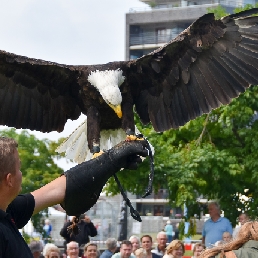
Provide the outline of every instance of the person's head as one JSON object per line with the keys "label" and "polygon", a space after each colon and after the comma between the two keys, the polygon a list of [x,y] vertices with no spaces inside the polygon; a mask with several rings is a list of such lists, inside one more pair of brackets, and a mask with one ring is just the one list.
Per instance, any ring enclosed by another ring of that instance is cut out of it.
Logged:
{"label": "person's head", "polygon": [[50,224],[50,220],[49,219],[45,219],[45,224],[48,225]]}
{"label": "person's head", "polygon": [[193,250],[193,254],[194,258],[196,258],[200,256],[201,252],[205,249],[205,245],[204,245],[201,243],[196,243],[194,246]]}
{"label": "person's head", "polygon": [[128,240],[123,240],[121,244],[120,249],[121,258],[129,258],[132,252],[132,243]]}
{"label": "person's head", "polygon": [[224,232],[222,236],[222,240],[225,242],[228,242],[232,240],[232,236],[230,232]]}
{"label": "person's head", "polygon": [[109,250],[113,253],[116,251],[117,247],[117,240],[114,238],[108,238],[106,241],[106,245],[108,250]]}
{"label": "person's head", "polygon": [[60,251],[58,247],[56,246],[52,246],[47,249],[44,257],[47,258],[60,258]]}
{"label": "person's head", "polygon": [[29,245],[29,247],[34,258],[39,258],[43,249],[43,246],[41,242],[39,241],[31,241]]}
{"label": "person's head", "polygon": [[168,225],[172,224],[171,223],[169,220],[165,223]]}
{"label": "person's head", "polygon": [[136,258],[146,258],[147,256],[146,250],[142,248],[138,248],[137,250],[136,248],[134,255],[135,253]]}
{"label": "person's head", "polygon": [[244,225],[248,220],[249,222],[249,216],[245,213],[241,213],[238,218],[238,222],[239,221],[241,225]]}
{"label": "person's head", "polygon": [[211,218],[215,218],[220,217],[220,207],[218,203],[219,202],[213,201],[212,201],[208,203],[208,210]]}
{"label": "person's head", "polygon": [[79,256],[79,246],[77,242],[73,241],[72,241],[68,243],[67,246],[67,255],[71,257],[69,258],[78,258]]}
{"label": "person's head", "polygon": [[184,244],[179,240],[173,240],[166,248],[166,254],[174,256],[172,257],[174,258],[181,258],[183,255],[185,251]]}
{"label": "person's head", "polygon": [[43,249],[43,252],[42,253],[44,257],[45,257],[48,250],[49,249],[53,247],[55,247],[53,248],[57,247],[55,244],[51,243],[46,243]]}
{"label": "person's head", "polygon": [[87,243],[84,247],[84,256],[88,258],[96,258],[98,253],[97,246],[97,244],[91,243]]}
{"label": "person's head", "polygon": [[9,196],[14,199],[18,194],[21,190],[22,176],[22,174],[20,170],[20,161],[18,152],[17,148],[18,146],[17,142],[13,139],[5,137],[0,137],[0,183],[4,182],[8,185],[8,189],[11,191]]}
{"label": "person's head", "polygon": [[136,250],[137,249],[140,247],[140,240],[137,236],[133,235],[129,238],[129,240],[132,244],[132,252],[134,253]]}
{"label": "person's head", "polygon": [[161,250],[166,248],[167,238],[167,236],[165,232],[164,231],[160,231],[157,235],[157,238],[158,248],[161,249]]}
{"label": "person's head", "polygon": [[151,252],[152,246],[152,237],[149,235],[143,235],[141,238],[141,244],[142,248],[144,248],[145,249],[147,253]]}

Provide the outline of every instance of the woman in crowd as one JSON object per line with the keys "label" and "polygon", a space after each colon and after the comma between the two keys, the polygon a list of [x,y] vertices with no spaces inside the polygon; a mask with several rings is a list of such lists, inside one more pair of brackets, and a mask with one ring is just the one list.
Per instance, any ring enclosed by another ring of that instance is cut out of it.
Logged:
{"label": "woman in crowd", "polygon": [[50,247],[46,249],[45,256],[43,257],[48,258],[60,258],[60,251],[58,247],[56,246],[48,246]]}
{"label": "woman in crowd", "polygon": [[141,248],[139,248],[135,250],[135,254],[134,252],[136,258],[147,258],[147,254],[145,249]]}
{"label": "woman in crowd", "polygon": [[164,256],[162,257],[165,258],[182,258],[182,257],[184,254],[185,250],[183,242],[182,242],[179,240],[173,240],[166,248],[166,252]]}
{"label": "woman in crowd", "polygon": [[97,249],[97,244],[93,243],[87,243],[84,247],[84,253],[82,258],[96,258],[99,256],[98,247]]}
{"label": "woman in crowd", "polygon": [[136,254],[135,253],[135,252],[140,246],[140,240],[137,236],[133,235],[129,238],[129,240],[132,244],[132,253]]}
{"label": "woman in crowd", "polygon": [[206,246],[201,243],[196,243],[194,246],[193,250],[193,254],[192,258],[199,258],[199,257],[201,253],[205,248],[205,247]]}

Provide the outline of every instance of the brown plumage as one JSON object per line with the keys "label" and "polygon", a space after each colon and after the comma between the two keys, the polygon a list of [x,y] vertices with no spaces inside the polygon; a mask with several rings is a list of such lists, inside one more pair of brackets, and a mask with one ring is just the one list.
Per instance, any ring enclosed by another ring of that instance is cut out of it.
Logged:
{"label": "brown plumage", "polygon": [[[223,104],[227,104],[252,84],[258,84],[258,16],[246,17],[257,12],[257,8],[234,15],[230,15],[220,20],[215,20],[213,14],[206,14],[200,18],[173,40],[164,46],[145,56],[133,61],[115,62],[102,65],[82,66],[63,65],[25,57],[0,51],[0,124],[20,128],[26,128],[43,132],[62,131],[67,119],[77,120],[81,113],[86,114],[91,122],[88,125],[88,139],[90,149],[94,143],[99,143],[99,130],[120,128],[134,131],[133,106],[144,124],[151,122],[156,131],[163,131],[180,126],[202,114],[207,113]],[[122,70],[125,79],[120,88],[122,95],[122,109],[123,115],[121,120],[107,104],[96,89],[88,80],[88,75],[93,71],[117,70]]]}

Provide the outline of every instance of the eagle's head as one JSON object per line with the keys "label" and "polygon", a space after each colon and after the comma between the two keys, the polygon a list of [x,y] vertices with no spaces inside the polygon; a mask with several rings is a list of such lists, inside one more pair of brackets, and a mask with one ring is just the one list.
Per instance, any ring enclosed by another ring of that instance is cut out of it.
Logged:
{"label": "eagle's head", "polygon": [[88,80],[99,92],[103,98],[106,103],[113,109],[119,118],[123,117],[122,116],[122,112],[121,107],[122,97],[121,93],[119,89],[119,86],[124,82],[125,78],[122,74],[122,70],[116,69],[118,70],[111,70],[99,71],[97,70],[93,72],[88,76]]}

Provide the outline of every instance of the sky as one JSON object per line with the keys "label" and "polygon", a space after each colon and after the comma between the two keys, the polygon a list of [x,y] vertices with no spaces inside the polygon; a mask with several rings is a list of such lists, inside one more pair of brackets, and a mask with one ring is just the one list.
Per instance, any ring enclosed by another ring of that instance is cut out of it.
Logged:
{"label": "sky", "polygon": [[[68,65],[77,65],[100,64],[115,61],[120,61],[124,60],[125,54],[125,15],[132,8],[147,8],[147,5],[137,0],[31,0],[1,0],[0,17],[0,49],[20,55]],[[53,132],[45,134],[34,131],[32,133],[36,135],[39,139],[47,138],[51,140],[56,140],[61,137],[67,137],[84,119],[82,115],[77,121],[68,121],[62,133]],[[66,164],[60,166],[67,168],[72,165]],[[0,126],[0,129],[6,128]]]}

